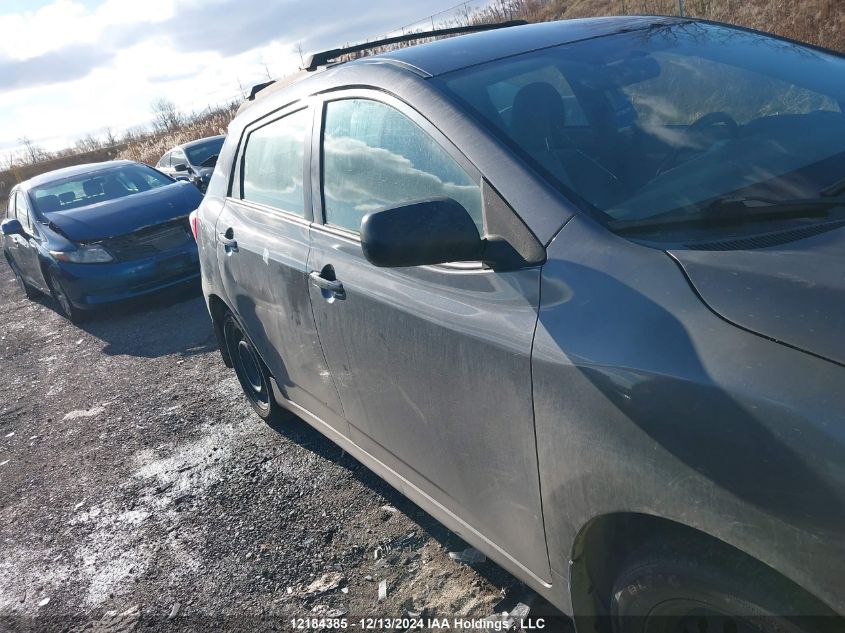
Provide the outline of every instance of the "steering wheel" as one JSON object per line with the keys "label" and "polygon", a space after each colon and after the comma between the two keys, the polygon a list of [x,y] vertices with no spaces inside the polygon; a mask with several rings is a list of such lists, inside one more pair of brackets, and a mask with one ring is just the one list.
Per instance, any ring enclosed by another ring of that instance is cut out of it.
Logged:
{"label": "steering wheel", "polygon": [[[684,133],[686,137],[687,144],[677,148],[670,152],[659,165],[656,174],[658,176],[670,170],[691,157],[692,155],[708,150],[712,143],[705,144],[704,140],[709,140],[706,131],[717,126],[724,126],[732,140],[737,138],[739,133],[739,127],[736,121],[728,113],[721,111],[716,111],[704,115],[688,126]],[[688,156],[681,160],[686,155]]]}

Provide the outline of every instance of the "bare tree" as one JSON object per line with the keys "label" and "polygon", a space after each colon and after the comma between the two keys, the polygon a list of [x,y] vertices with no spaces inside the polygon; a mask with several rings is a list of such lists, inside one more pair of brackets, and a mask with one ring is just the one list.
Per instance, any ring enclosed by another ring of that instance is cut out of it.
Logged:
{"label": "bare tree", "polygon": [[241,81],[239,77],[238,76],[237,81],[239,87],[239,91],[243,100],[246,100],[248,96],[248,92],[245,91],[243,84]]}
{"label": "bare tree", "polygon": [[183,121],[183,116],[179,111],[173,102],[165,98],[161,98],[151,103],[151,108],[154,115],[153,126],[156,132],[163,133],[173,131],[179,128]]}
{"label": "bare tree", "polygon": [[18,139],[19,143],[24,146],[25,159],[30,164],[35,164],[49,158],[49,153],[39,146],[35,144],[32,140],[25,136]]}
{"label": "bare tree", "polygon": [[18,164],[19,159],[17,153],[11,150],[2,156],[2,163],[0,163],[0,167],[4,170],[9,171],[13,170]]}
{"label": "bare tree", "polygon": [[107,147],[112,147],[118,144],[118,140],[116,132],[110,127],[106,127],[104,130],[104,140]]}
{"label": "bare tree", "polygon": [[82,152],[88,152],[100,149],[103,145],[100,139],[90,133],[76,140],[75,145],[76,149]]}
{"label": "bare tree", "polygon": [[266,62],[262,60],[262,64],[264,68],[265,74],[268,80],[270,80],[273,78]]}
{"label": "bare tree", "polygon": [[122,142],[126,144],[141,141],[149,135],[148,131],[142,126],[135,126],[125,130],[122,136]]}
{"label": "bare tree", "polygon": [[302,68],[306,65],[304,63],[303,46],[301,40],[295,44],[292,51],[298,54],[300,59],[300,68]]}

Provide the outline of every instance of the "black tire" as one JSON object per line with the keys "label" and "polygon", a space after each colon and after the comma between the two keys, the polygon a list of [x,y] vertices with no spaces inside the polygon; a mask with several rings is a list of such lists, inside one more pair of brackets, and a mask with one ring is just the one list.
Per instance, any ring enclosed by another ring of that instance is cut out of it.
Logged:
{"label": "black tire", "polygon": [[33,299],[37,297],[41,294],[37,289],[33,287],[24,280],[13,261],[7,256],[7,261],[12,271],[19,289],[23,292],[27,299]]}
{"label": "black tire", "polygon": [[832,612],[789,581],[755,560],[724,547],[704,545],[698,540],[651,543],[631,556],[616,579],[610,598],[613,633],[814,633],[837,630],[843,624]]}
{"label": "black tire", "polygon": [[249,337],[238,321],[231,312],[227,311],[223,317],[222,328],[223,336],[231,362],[244,393],[253,409],[262,420],[269,423],[278,421],[284,416],[284,411],[275,400],[272,390],[269,372]]}
{"label": "black tire", "polygon": [[64,316],[72,323],[77,324],[84,320],[85,312],[75,307],[71,301],[64,288],[60,279],[53,269],[48,269],[46,275],[48,284],[50,288],[52,297],[58,306],[61,313]]}

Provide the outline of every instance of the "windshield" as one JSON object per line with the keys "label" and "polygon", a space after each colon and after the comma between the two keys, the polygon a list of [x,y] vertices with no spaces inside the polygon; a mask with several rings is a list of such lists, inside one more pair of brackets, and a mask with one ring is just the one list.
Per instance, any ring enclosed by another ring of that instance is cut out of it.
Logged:
{"label": "windshield", "polygon": [[[635,221],[638,225],[710,209],[718,199],[762,197],[775,200],[817,198],[824,189],[845,176],[845,58],[752,32],[692,22],[681,22],[559,46],[498,60],[442,76],[437,81],[563,192],[615,229]],[[673,231],[707,230],[706,224],[692,229],[679,222]],[[751,222],[781,222],[758,213]],[[722,222],[714,224],[710,229],[724,231]]]}
{"label": "windshield", "polygon": [[[195,166],[212,167],[223,145],[225,139],[222,137],[210,140],[205,142],[192,145],[184,148],[190,163]],[[209,161],[208,165],[204,164]]]}
{"label": "windshield", "polygon": [[149,167],[138,164],[127,164],[74,176],[32,188],[30,193],[37,210],[43,213],[70,210],[139,193],[174,183],[172,179]]}

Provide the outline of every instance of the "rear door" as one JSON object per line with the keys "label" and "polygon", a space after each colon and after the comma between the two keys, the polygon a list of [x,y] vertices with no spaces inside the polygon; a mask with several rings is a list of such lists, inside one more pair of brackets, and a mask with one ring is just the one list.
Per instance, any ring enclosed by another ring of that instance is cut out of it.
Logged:
{"label": "rear door", "polygon": [[476,265],[377,269],[364,259],[358,235],[361,218],[369,211],[414,200],[443,195],[459,200],[483,229],[480,175],[428,122],[398,100],[370,91],[356,91],[325,103],[322,146],[323,188],[315,187],[315,199],[323,201],[326,224],[314,224],[308,270],[312,276],[339,282],[343,287],[335,293],[313,278],[310,293],[318,331],[348,419],[353,440],[533,574],[548,582],[550,573],[543,530],[532,407],[530,356],[539,299],[539,268],[500,274]]}
{"label": "rear door", "polygon": [[239,151],[232,190],[217,221],[219,268],[230,306],[234,309],[286,398],[312,411],[345,432],[339,399],[321,349],[309,301],[306,265],[310,238],[310,178],[306,175],[307,140],[311,132],[311,109],[301,108],[261,121],[246,129]]}

